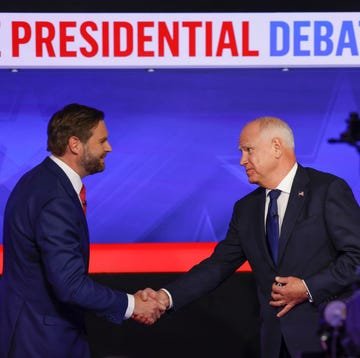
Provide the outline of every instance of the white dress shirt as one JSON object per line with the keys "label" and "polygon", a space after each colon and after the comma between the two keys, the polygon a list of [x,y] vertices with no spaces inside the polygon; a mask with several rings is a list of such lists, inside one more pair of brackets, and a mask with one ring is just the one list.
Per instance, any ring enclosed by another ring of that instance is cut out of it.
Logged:
{"label": "white dress shirt", "polygon": [[[292,168],[275,189],[280,189],[281,193],[277,200],[278,211],[279,221],[279,237],[281,233],[281,229],[287,206],[291,189],[298,166],[296,162]],[[272,189],[266,189],[265,215],[264,220],[264,224],[266,227],[266,220],[268,209],[270,199],[268,194]]]}

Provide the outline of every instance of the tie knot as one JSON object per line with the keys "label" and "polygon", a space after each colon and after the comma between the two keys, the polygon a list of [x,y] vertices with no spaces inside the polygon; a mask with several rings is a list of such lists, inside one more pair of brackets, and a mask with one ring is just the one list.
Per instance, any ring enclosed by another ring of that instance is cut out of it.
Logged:
{"label": "tie knot", "polygon": [[275,190],[271,190],[268,195],[269,195],[271,201],[276,200],[277,200],[277,199],[280,195],[281,194],[281,190],[277,189],[273,189]]}

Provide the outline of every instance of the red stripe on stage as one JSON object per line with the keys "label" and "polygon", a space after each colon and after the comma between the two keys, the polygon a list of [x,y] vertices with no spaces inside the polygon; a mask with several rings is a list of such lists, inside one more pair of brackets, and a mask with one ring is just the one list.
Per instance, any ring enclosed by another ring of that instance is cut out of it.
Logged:
{"label": "red stripe on stage", "polygon": [[[91,244],[90,251],[90,273],[137,273],[186,272],[194,265],[210,255],[214,248],[216,243],[138,243],[134,244]],[[247,262],[237,271],[248,272],[252,270]],[[3,261],[3,248],[0,244],[0,273],[2,273]]]}
{"label": "red stripe on stage", "polygon": [[3,270],[3,247],[4,246],[0,245],[0,274],[2,274]]}

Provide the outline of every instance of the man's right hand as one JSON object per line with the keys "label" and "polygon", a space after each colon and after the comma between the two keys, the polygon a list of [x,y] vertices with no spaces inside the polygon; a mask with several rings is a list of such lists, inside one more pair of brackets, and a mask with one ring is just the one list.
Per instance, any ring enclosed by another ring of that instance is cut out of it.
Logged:
{"label": "man's right hand", "polygon": [[150,288],[148,288],[139,291],[134,294],[135,302],[134,312],[133,313],[132,318],[140,323],[148,325],[154,324],[161,316],[165,311],[169,305],[169,300],[166,293],[160,290],[156,292]]}

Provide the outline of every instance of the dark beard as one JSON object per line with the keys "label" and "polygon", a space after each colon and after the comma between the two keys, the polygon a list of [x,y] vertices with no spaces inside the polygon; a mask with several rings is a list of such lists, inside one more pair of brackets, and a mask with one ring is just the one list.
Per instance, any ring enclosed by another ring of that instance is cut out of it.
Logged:
{"label": "dark beard", "polygon": [[92,156],[87,153],[85,153],[85,155],[82,161],[82,166],[84,169],[89,175],[104,171],[105,167],[105,165],[101,162],[101,158],[97,158]]}

